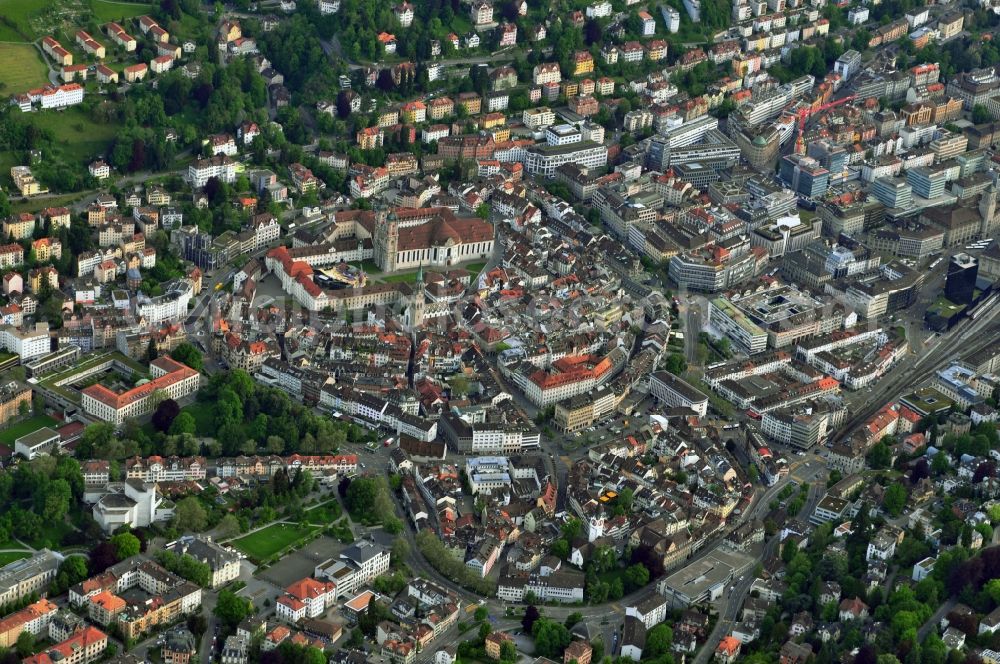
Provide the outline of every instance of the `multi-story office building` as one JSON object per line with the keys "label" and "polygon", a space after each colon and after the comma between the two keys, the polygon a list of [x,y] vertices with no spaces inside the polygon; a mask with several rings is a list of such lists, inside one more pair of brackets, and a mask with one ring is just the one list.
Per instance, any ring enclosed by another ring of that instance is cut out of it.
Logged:
{"label": "multi-story office building", "polygon": [[96,628],[88,625],[75,633],[66,640],[21,661],[25,664],[89,664],[99,659],[107,649],[108,641],[107,635]]}
{"label": "multi-story office building", "polygon": [[314,571],[314,576],[319,579],[325,579],[336,584],[334,599],[338,599],[352,594],[361,587],[388,571],[391,557],[389,550],[369,540],[362,540],[339,553],[339,558],[332,558],[318,564]]}
{"label": "multi-story office building", "polygon": [[775,117],[794,99],[811,90],[815,82],[814,76],[805,76],[756,96],[751,101],[741,106],[734,114],[738,120],[744,122],[749,126],[753,126]]}
{"label": "multi-story office building", "polygon": [[931,199],[936,198],[944,194],[948,174],[947,170],[931,166],[933,167],[919,167],[911,169],[906,172],[906,183],[912,187],[912,193],[924,198]]}
{"label": "multi-story office building", "polygon": [[828,189],[830,177],[830,171],[822,166],[814,158],[796,154],[784,156],[780,162],[780,178],[794,191],[802,196],[815,199],[823,196]]}
{"label": "multi-story office building", "polygon": [[862,61],[861,54],[857,51],[852,49],[843,53],[834,63],[834,72],[841,75],[843,82],[849,81],[852,76],[860,70]]}
{"label": "multi-story office building", "polygon": [[762,415],[761,428],[764,435],[780,443],[805,450],[825,441],[834,424],[831,420],[830,408],[823,402],[805,402],[768,411]]}
{"label": "multi-story office building", "polygon": [[671,148],[681,147],[693,144],[703,139],[710,130],[718,129],[718,119],[708,114],[689,121],[680,123],[661,129],[660,133],[666,140]]}
{"label": "multi-story office building", "polygon": [[782,141],[782,134],[778,123],[772,122],[750,127],[734,121],[729,121],[727,127],[730,135],[736,143],[745,159],[755,168],[771,170],[779,152]]}
{"label": "multi-story office building", "polygon": [[822,223],[817,217],[803,222],[797,217],[790,217],[771,224],[760,226],[753,231],[750,236],[752,246],[762,247],[768,251],[769,256],[773,258],[778,257],[801,250],[820,237]]}
{"label": "multi-story office building", "polygon": [[978,262],[976,258],[963,252],[952,256],[949,263],[945,286],[945,297],[950,301],[956,304],[972,304],[978,272]]}
{"label": "multi-story office building", "polygon": [[739,160],[740,148],[718,129],[708,130],[703,139],[690,145],[678,146],[669,146],[665,163],[661,165],[662,169],[697,163],[711,165],[717,170],[727,168],[733,165]]}
{"label": "multi-story office building", "polygon": [[905,210],[913,207],[912,194],[912,186],[906,181],[901,178],[893,177],[885,177],[875,180],[871,193],[887,208]]}
{"label": "multi-story office building", "polygon": [[847,150],[843,147],[832,143],[826,140],[821,140],[807,145],[807,155],[815,159],[823,167],[830,171],[831,178],[841,176],[846,169],[848,158]]}
{"label": "multi-story office building", "polygon": [[563,164],[574,163],[593,169],[604,168],[607,164],[608,149],[604,146],[590,141],[581,141],[564,145],[544,145],[532,146],[523,152],[523,161],[525,169],[529,174],[535,174],[553,177],[557,168]]}
{"label": "multi-story office building", "polygon": [[[768,345],[773,348],[789,346],[802,339],[831,332],[839,328],[844,320],[843,308],[828,301],[820,300],[791,285],[778,285],[765,291],[737,299],[730,298],[730,304],[752,323],[766,332]],[[714,304],[713,315],[718,311],[718,319],[730,318],[734,323],[726,325],[727,329],[743,329],[753,332],[732,315],[731,310]],[[742,345],[747,342],[747,333],[737,334],[736,342]],[[752,338],[760,346],[756,333]]]}
{"label": "multi-story office building", "polygon": [[709,318],[714,328],[726,335],[740,350],[751,355],[766,350],[767,344],[767,332],[724,297],[718,297],[710,301]]}
{"label": "multi-story office building", "polygon": [[954,158],[966,152],[968,145],[968,138],[962,133],[954,133],[946,129],[942,129],[938,131],[938,136],[930,143],[929,147],[934,153],[937,161],[943,161]]}
{"label": "multi-story office building", "polygon": [[581,142],[583,140],[582,133],[579,128],[569,124],[550,125],[545,131],[545,139],[547,144],[551,146],[563,146]]}
{"label": "multi-story office building", "polygon": [[844,234],[852,236],[862,231],[880,226],[885,220],[885,206],[878,200],[870,199],[866,201],[853,201],[847,204],[835,202],[825,202],[817,206],[818,216],[822,219],[824,232],[835,237]]}
{"label": "multi-story office building", "polygon": [[716,292],[734,285],[753,275],[757,267],[757,257],[750,251],[749,240],[743,237],[717,244],[711,243],[702,247],[679,254],[671,258],[668,269],[669,276],[681,287],[704,292]]}
{"label": "multi-story office building", "polygon": [[702,418],[707,414],[708,400],[707,396],[674,374],[664,371],[657,371],[650,377],[649,390],[650,394],[663,404],[669,407],[684,407],[692,409]]}
{"label": "multi-story office building", "polygon": [[150,366],[153,379],[121,393],[117,393],[100,384],[91,385],[81,391],[83,410],[92,416],[117,425],[122,423],[126,418],[140,415],[152,409],[154,393],[164,391],[170,398],[179,399],[197,390],[200,384],[200,376],[197,371],[165,356],[154,361]]}

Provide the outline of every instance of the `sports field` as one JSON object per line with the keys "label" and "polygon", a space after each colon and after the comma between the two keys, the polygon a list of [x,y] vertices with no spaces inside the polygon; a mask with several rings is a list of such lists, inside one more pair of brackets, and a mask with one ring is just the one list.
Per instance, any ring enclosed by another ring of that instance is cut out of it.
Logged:
{"label": "sports field", "polygon": [[232,545],[243,552],[254,561],[264,561],[297,543],[316,530],[316,528],[289,524],[273,524],[260,530],[233,541]]}
{"label": "sports field", "polygon": [[0,432],[0,443],[8,445],[13,445],[14,441],[18,438],[46,426],[51,427],[59,424],[55,419],[46,415],[42,415],[29,418],[29,419],[6,426]]}

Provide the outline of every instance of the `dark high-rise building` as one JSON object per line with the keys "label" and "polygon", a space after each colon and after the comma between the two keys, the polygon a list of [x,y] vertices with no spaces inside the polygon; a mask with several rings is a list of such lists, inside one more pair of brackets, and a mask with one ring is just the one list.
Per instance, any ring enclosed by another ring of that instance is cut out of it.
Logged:
{"label": "dark high-rise building", "polygon": [[954,304],[971,304],[973,299],[978,270],[978,261],[967,253],[959,253],[952,256],[948,269],[945,285],[945,297]]}

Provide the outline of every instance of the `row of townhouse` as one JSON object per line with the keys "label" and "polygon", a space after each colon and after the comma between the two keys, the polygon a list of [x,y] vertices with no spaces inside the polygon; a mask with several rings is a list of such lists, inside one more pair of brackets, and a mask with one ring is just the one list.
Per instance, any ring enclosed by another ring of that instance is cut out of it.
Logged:
{"label": "row of townhouse", "polygon": [[347,474],[356,473],[358,466],[358,456],[351,454],[325,455],[304,455],[294,454],[287,457],[273,456],[244,456],[221,458],[216,461],[215,472],[218,477],[271,477],[280,470],[292,472],[298,470],[309,471],[315,475],[331,473]]}
{"label": "row of townhouse", "polygon": [[346,415],[366,426],[386,428],[401,436],[407,436],[424,441],[433,441],[437,436],[438,429],[437,422],[422,418],[413,413],[406,412],[397,405],[386,399],[375,395],[355,390],[348,386],[336,385],[324,385],[320,394],[320,406]]}

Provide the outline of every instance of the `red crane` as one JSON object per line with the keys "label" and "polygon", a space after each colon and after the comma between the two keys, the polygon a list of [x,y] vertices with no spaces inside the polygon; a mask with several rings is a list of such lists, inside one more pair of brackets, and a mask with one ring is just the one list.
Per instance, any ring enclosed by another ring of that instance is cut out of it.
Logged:
{"label": "red crane", "polygon": [[796,141],[796,152],[800,154],[804,154],[804,149],[803,134],[806,121],[814,114],[822,112],[842,105],[852,101],[857,97],[854,95],[851,95],[829,102],[815,108],[811,106],[800,109],[796,114],[798,119],[797,123],[798,133]]}

